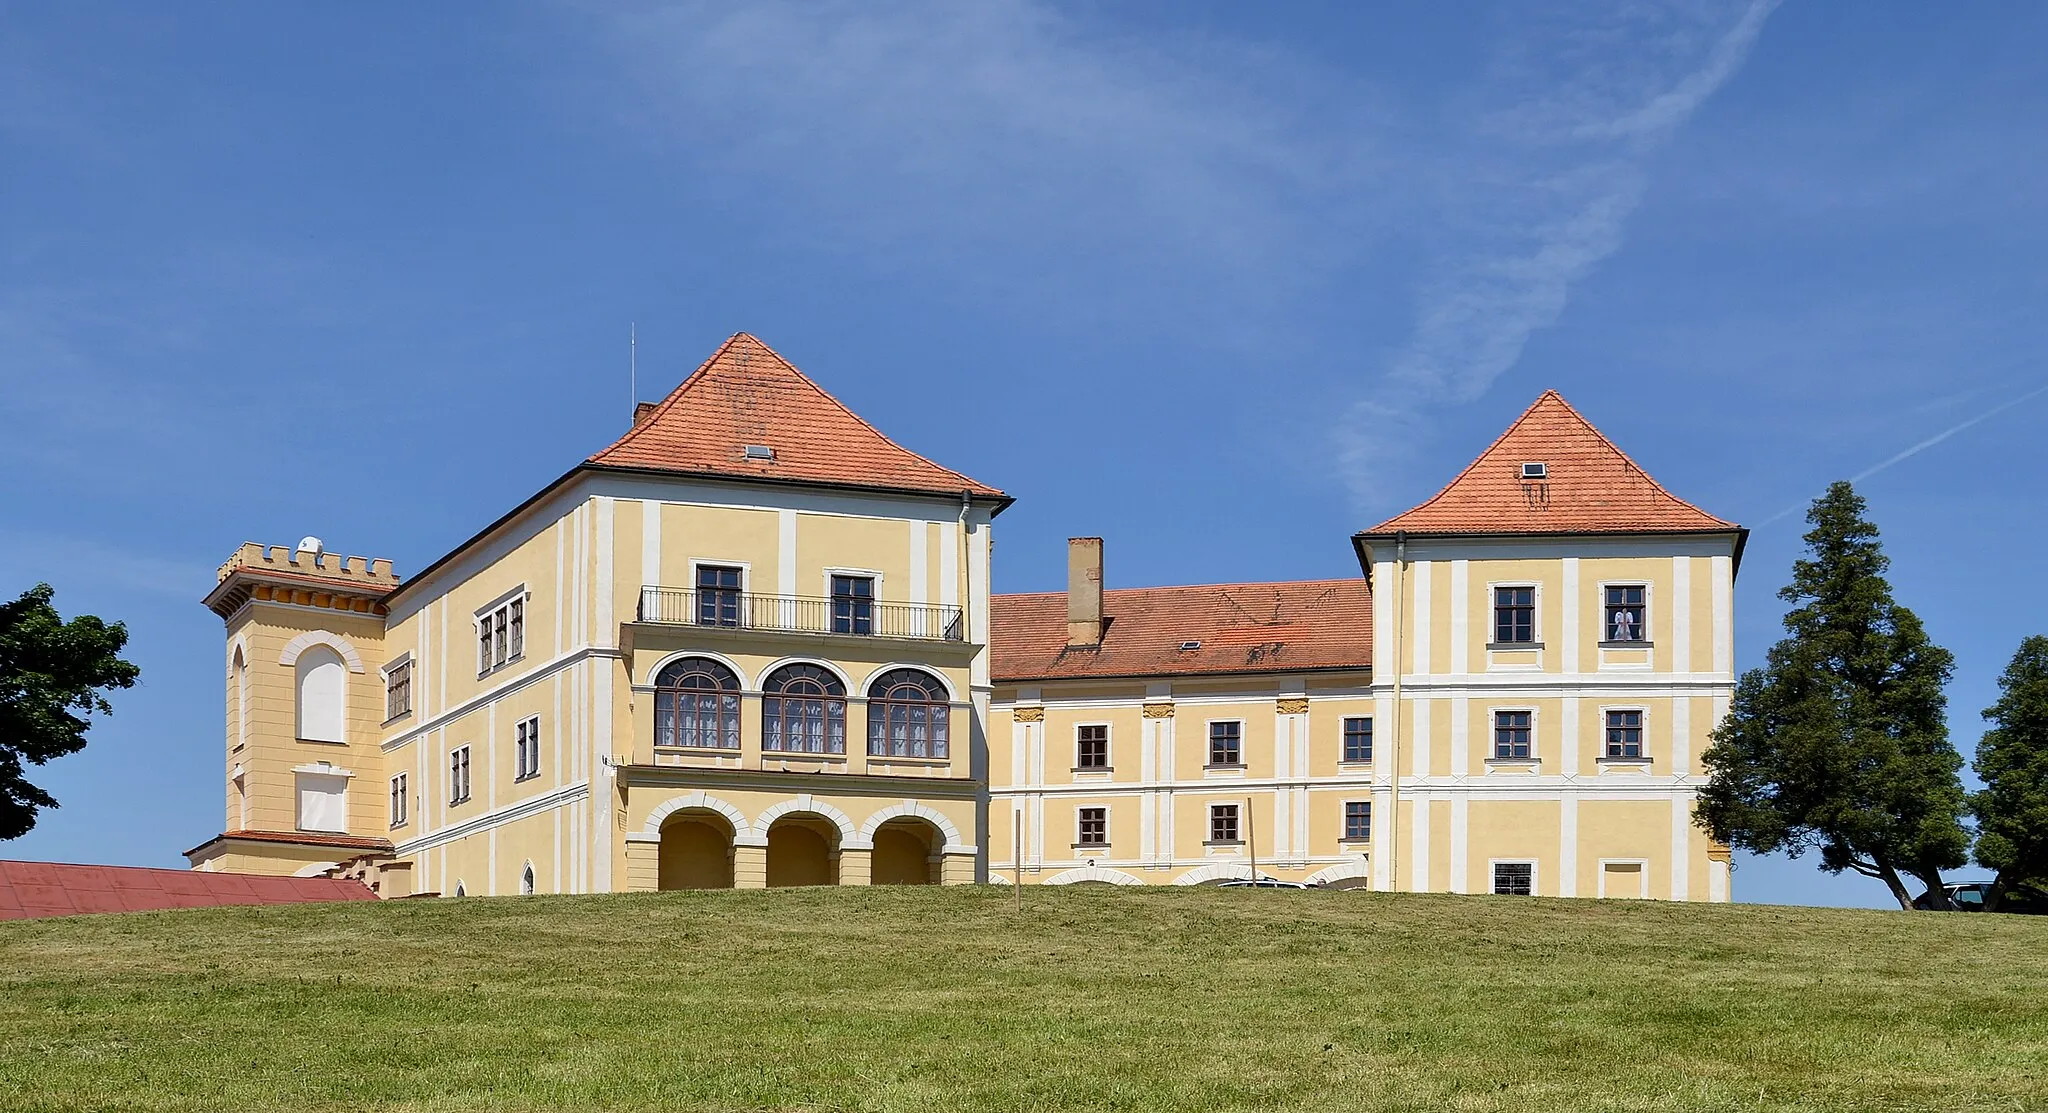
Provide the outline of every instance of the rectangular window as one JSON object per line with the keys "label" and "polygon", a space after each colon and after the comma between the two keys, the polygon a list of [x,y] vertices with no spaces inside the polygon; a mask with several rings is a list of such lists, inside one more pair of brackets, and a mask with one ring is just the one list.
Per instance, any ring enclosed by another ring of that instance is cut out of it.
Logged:
{"label": "rectangular window", "polygon": [[409,807],[408,792],[408,775],[400,772],[390,780],[390,826],[395,828],[407,824]]}
{"label": "rectangular window", "polygon": [[1342,761],[1349,763],[1363,763],[1372,761],[1373,721],[1370,717],[1351,717],[1343,719],[1343,738]]}
{"label": "rectangular window", "polygon": [[1646,640],[1645,619],[1645,587],[1640,585],[1626,585],[1605,587],[1603,640],[1609,642],[1633,642]]}
{"label": "rectangular window", "polygon": [[483,675],[523,656],[523,592],[477,616],[479,632],[479,676]]}
{"label": "rectangular window", "polygon": [[1085,725],[1077,728],[1076,769],[1106,769],[1110,767],[1109,756],[1109,729],[1107,725]]}
{"label": "rectangular window", "polygon": [[1209,723],[1209,766],[1235,766],[1241,764],[1241,737],[1242,723],[1234,721]]}
{"label": "rectangular window", "polygon": [[867,635],[873,632],[874,582],[871,577],[843,575],[832,575],[831,580],[832,631],[836,633]]}
{"label": "rectangular window", "polygon": [[1239,806],[1234,804],[1225,804],[1210,806],[1210,843],[1239,843]]}
{"label": "rectangular window", "polygon": [[1642,712],[1638,710],[1611,710],[1606,712],[1606,737],[1605,756],[1611,758],[1639,758],[1643,756],[1642,739]]}
{"label": "rectangular window", "polygon": [[740,567],[700,565],[697,570],[697,622],[701,625],[735,627],[740,625],[741,594],[743,571]]}
{"label": "rectangular window", "polygon": [[1534,644],[1534,587],[1496,587],[1495,591],[1494,610],[1495,619],[1494,640],[1496,644]]}
{"label": "rectangular window", "polygon": [[515,728],[515,781],[538,776],[540,769],[540,721],[538,715],[519,722]]}
{"label": "rectangular window", "polygon": [[1496,711],[1495,716],[1495,734],[1494,757],[1506,759],[1526,759],[1532,757],[1531,738],[1532,713],[1527,711]]}
{"label": "rectangular window", "polygon": [[1533,880],[1534,864],[1529,862],[1502,862],[1493,864],[1493,893],[1497,895],[1528,896],[1533,895]]}
{"label": "rectangular window", "polygon": [[1344,822],[1344,839],[1348,841],[1369,841],[1371,837],[1372,804],[1368,801],[1350,801],[1345,803]]}
{"label": "rectangular window", "polygon": [[1077,810],[1077,844],[1090,847],[1107,845],[1106,807],[1084,807]]}
{"label": "rectangular window", "polygon": [[469,746],[465,745],[451,752],[450,759],[450,805],[466,803],[471,797],[471,751]]}
{"label": "rectangular window", "polygon": [[387,721],[411,712],[411,684],[412,662],[408,660],[392,667],[386,674],[387,692]]}

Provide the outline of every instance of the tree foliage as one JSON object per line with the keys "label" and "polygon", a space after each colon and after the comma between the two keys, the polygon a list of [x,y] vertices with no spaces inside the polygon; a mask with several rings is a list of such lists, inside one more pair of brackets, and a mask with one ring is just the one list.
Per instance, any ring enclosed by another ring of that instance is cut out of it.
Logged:
{"label": "tree foliage", "polygon": [[1992,890],[1986,899],[1987,909],[1994,911],[2006,892],[2023,882],[2048,883],[2048,636],[2026,637],[2000,679],[2001,698],[1982,715],[1995,725],[1980,737],[1973,767],[1986,788],[1971,795],[1970,806],[1979,826],[1974,855],[1979,865],[1997,871]]}
{"label": "tree foliage", "polygon": [[1876,527],[1865,517],[1865,502],[1847,482],[1836,482],[1808,511],[1807,558],[1795,562],[1792,581],[1778,596],[1793,607],[1783,620],[1788,636],[1770,648],[1765,665],[1739,678],[1728,715],[1716,728],[1702,759],[1710,774],[1698,802],[1698,823],[1719,840],[1756,852],[1817,850],[1824,870],[1851,870],[1883,880],[1904,909],[1913,899],[1902,878],[1915,876],[1946,907],[1939,871],[1963,865],[1970,840],[1960,821],[1967,802],[1958,775],[1962,760],[1946,736],[1944,686],[1953,668],[1952,654],[1930,642],[1916,614],[1893,599]]}
{"label": "tree foliage", "polygon": [[32,830],[41,809],[58,807],[56,800],[26,779],[24,763],[39,765],[84,748],[91,715],[112,713],[105,692],[133,686],[140,670],[118,655],[128,641],[125,626],[85,614],[65,623],[50,602],[54,593],[48,584],[39,584],[16,600],[0,605],[0,840],[16,838]]}

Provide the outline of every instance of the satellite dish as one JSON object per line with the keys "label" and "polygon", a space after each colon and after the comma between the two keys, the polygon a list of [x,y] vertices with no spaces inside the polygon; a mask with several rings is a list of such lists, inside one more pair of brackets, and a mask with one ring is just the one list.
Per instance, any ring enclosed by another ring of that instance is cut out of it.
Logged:
{"label": "satellite dish", "polygon": [[311,553],[317,556],[324,552],[323,542],[316,536],[307,535],[299,542],[296,551],[300,553]]}

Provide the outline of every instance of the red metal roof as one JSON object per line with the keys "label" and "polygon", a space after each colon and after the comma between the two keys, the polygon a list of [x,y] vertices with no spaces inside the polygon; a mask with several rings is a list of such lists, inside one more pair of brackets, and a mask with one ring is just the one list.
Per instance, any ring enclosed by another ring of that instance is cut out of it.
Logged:
{"label": "red metal roof", "polygon": [[232,905],[258,905],[379,899],[360,881],[323,878],[300,878],[148,868],[0,860],[0,920],[111,912],[133,912]]}
{"label": "red metal roof", "polygon": [[[1003,493],[902,447],[870,425],[754,336],[738,332],[616,443],[589,458],[592,464],[943,494],[1004,498]],[[744,454],[750,444],[773,449],[773,459],[753,459]]]}
{"label": "red metal roof", "polygon": [[[1363,579],[1112,589],[1103,592],[1106,627],[1100,647],[1067,645],[1067,596],[1060,592],[992,596],[990,621],[992,672],[995,682],[1100,677],[1219,675],[1369,667],[1371,662],[1371,595]],[[1181,644],[1199,641],[1200,647],[1182,651]]]}
{"label": "red metal roof", "polygon": [[[1360,534],[1365,537],[1403,531],[1413,534],[1604,533],[1734,530],[1738,527],[1670,494],[1553,390],[1545,391],[1490,447],[1431,499]],[[1523,463],[1543,463],[1548,477],[1537,482],[1522,479]]]}

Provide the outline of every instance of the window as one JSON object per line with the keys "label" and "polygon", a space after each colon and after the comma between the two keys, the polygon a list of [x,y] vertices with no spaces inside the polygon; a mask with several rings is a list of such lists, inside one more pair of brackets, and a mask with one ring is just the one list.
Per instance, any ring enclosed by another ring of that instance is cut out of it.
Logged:
{"label": "window", "polygon": [[538,776],[540,771],[540,720],[538,715],[518,722],[515,728],[515,782]]}
{"label": "window", "polygon": [[1235,766],[1241,764],[1241,738],[1242,724],[1234,720],[1209,723],[1209,766]]}
{"label": "window", "polygon": [[1533,894],[1534,863],[1528,862],[1499,862],[1493,864],[1493,893],[1497,895],[1528,896]]}
{"label": "window", "polygon": [[1531,736],[1532,713],[1527,711],[1496,711],[1495,716],[1495,734],[1494,757],[1504,759],[1527,759],[1532,757]]}
{"label": "window", "polygon": [[310,770],[333,770],[324,762],[315,767],[308,767],[296,772],[297,828],[304,831],[343,833],[348,832],[346,799],[348,778],[339,770],[327,772]]}
{"label": "window", "polygon": [[390,826],[395,828],[406,824],[408,820],[409,803],[408,794],[408,774],[400,773],[390,779]]}
{"label": "window", "polygon": [[1352,717],[1343,719],[1343,738],[1342,761],[1350,763],[1363,763],[1372,761],[1373,720],[1369,717]]}
{"label": "window", "polygon": [[1210,806],[1210,832],[1209,841],[1213,843],[1239,843],[1239,806],[1235,804],[1221,804]]}
{"label": "window", "polygon": [[465,803],[471,799],[471,748],[466,745],[453,750],[450,756],[450,805]]}
{"label": "window", "polygon": [[1606,733],[1605,756],[1609,758],[1643,758],[1642,739],[1642,712],[1638,710],[1608,710],[1606,714]]}
{"label": "window", "polygon": [[836,633],[866,635],[873,633],[874,580],[867,576],[833,575],[831,580],[832,631]]}
{"label": "window", "polygon": [[1640,585],[1606,586],[1605,593],[1603,640],[1609,642],[1633,642],[1645,640],[1645,587]]}
{"label": "window", "polygon": [[950,707],[946,690],[936,678],[919,670],[906,668],[887,671],[870,686],[868,693],[869,755],[880,756],[944,758],[948,756],[948,728]]}
{"label": "window", "polygon": [[740,625],[740,610],[743,569],[731,566],[699,565],[697,571],[697,622],[702,625],[735,627]]}
{"label": "window", "polygon": [[523,868],[520,883],[520,895],[533,895],[536,890],[535,881],[536,881],[534,869],[530,863]]}
{"label": "window", "polygon": [[297,697],[297,738],[307,741],[340,743],[345,741],[346,694],[348,669],[341,655],[327,645],[315,645],[302,651],[295,662]]}
{"label": "window", "polygon": [[1368,801],[1349,801],[1344,804],[1344,833],[1343,838],[1347,841],[1369,841],[1371,837],[1372,804]]}
{"label": "window", "polygon": [[1100,770],[1109,768],[1109,727],[1105,725],[1085,725],[1077,728],[1077,739],[1076,768],[1084,770]]}
{"label": "window", "polygon": [[763,683],[763,751],[844,755],[846,742],[845,687],[836,675],[819,665],[790,664],[773,671]]}
{"label": "window", "polygon": [[477,615],[479,642],[479,675],[483,675],[510,662],[518,660],[523,654],[523,592],[509,600]]}
{"label": "window", "polygon": [[411,712],[411,687],[412,661],[406,660],[391,667],[385,675],[387,690],[387,722]]}
{"label": "window", "polygon": [[1107,836],[1106,815],[1107,809],[1103,807],[1082,807],[1077,810],[1077,845],[1091,847],[1107,846],[1108,842]]}
{"label": "window", "polygon": [[740,747],[739,707],[740,682],[732,670],[712,659],[682,658],[664,667],[656,677],[655,738],[656,746],[736,749]]}
{"label": "window", "polygon": [[1534,644],[1534,587],[1495,587],[1495,619],[1494,640],[1496,644]]}

